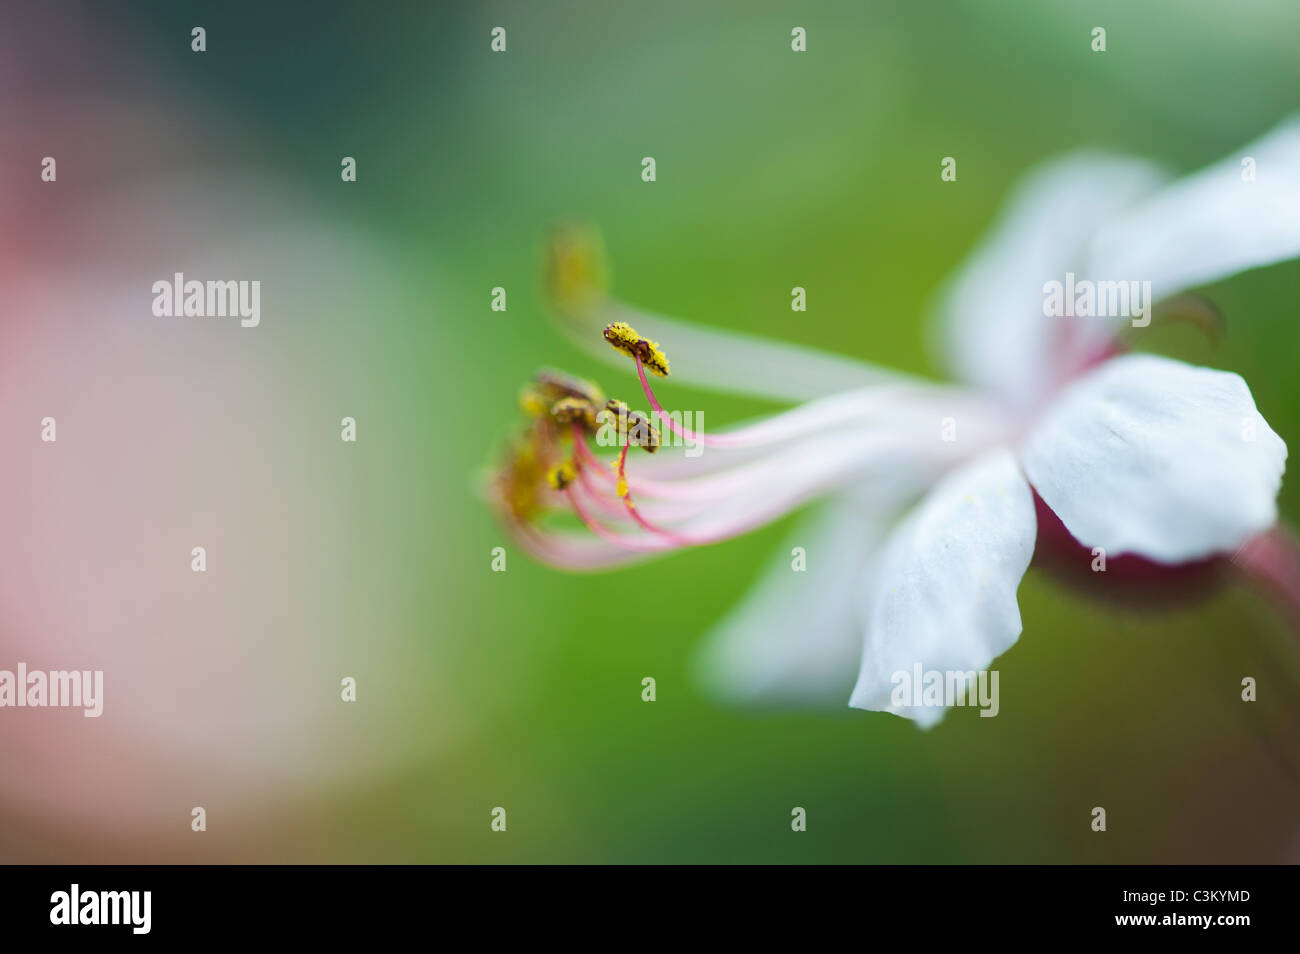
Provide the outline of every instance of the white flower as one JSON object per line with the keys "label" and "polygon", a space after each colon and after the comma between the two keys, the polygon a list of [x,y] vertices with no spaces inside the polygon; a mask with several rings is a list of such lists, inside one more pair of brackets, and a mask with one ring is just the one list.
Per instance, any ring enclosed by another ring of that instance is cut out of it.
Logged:
{"label": "white flower", "polygon": [[[930,726],[944,715],[942,706],[899,706],[890,697],[897,672],[984,670],[1021,635],[1016,591],[1034,553],[1041,515],[1060,522],[1085,550],[1176,566],[1233,554],[1273,526],[1287,447],[1263,419],[1241,377],[1150,355],[1126,353],[1114,340],[1115,320],[1044,317],[1044,284],[1073,272],[1081,281],[1149,281],[1157,300],[1237,272],[1300,255],[1300,121],[1290,121],[1240,153],[1255,158],[1258,180],[1244,183],[1236,155],[1171,185],[1147,162],[1087,154],[1048,164],[1026,179],[988,239],[946,286],[937,315],[937,336],[960,386],[927,382],[844,358],[646,315],[595,291],[586,243],[561,240],[555,247],[553,278],[567,307],[567,328],[603,356],[630,355],[661,425],[712,448],[698,459],[662,453],[627,464],[625,446],[613,472],[598,464],[586,442],[593,425],[544,412],[565,396],[594,412],[603,397],[585,382],[544,381],[531,406],[539,413],[500,481],[506,516],[521,543],[548,562],[591,570],[744,533],[822,495],[828,503],[800,527],[753,593],[721,626],[706,648],[701,671],[712,688],[730,700],[799,700],[847,690],[856,656],[861,658],[851,706],[898,713]],[[807,403],[737,430],[706,437],[664,416],[645,374],[664,354],[624,323],[633,323],[671,352],[673,378],[708,387]],[[591,533],[553,530],[542,517],[548,509],[573,508]],[[539,475],[561,461],[570,438],[574,457],[552,475],[552,490],[536,490]],[[792,572],[789,553],[804,547],[809,572]],[[631,441],[654,451],[659,436]]]}

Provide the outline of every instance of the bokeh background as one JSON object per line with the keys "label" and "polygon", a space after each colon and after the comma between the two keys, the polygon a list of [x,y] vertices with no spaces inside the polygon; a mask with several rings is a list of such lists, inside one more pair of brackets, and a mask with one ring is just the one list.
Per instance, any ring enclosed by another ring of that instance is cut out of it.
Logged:
{"label": "bokeh background", "polygon": [[[557,221],[593,222],[604,234],[617,296],[655,311],[831,349],[917,372],[936,373],[924,321],[939,283],[978,240],[1017,176],[1041,160],[1081,146],[1137,153],[1189,172],[1236,149],[1300,107],[1300,8],[1290,2],[655,2],[358,4],[6,4],[0,34],[0,433],[0,667],[105,668],[106,713],[0,710],[0,858],[7,861],[699,862],[1275,862],[1300,858],[1300,644],[1269,605],[1231,588],[1191,606],[1145,613],[1092,602],[1032,569],[1019,590],[1025,635],[1003,658],[999,718],[957,709],[933,732],[834,702],[821,711],[724,709],[699,692],[691,670],[703,636],[748,589],[790,523],[603,579],[564,575],[511,552],[508,573],[490,573],[490,549],[507,543],[477,487],[515,423],[517,386],[540,364],[615,380],[555,332],[540,293],[542,239]],[[1221,341],[1181,325],[1153,331],[1143,347],[1242,373],[1271,425],[1294,447],[1300,440],[1300,264],[1288,262],[1206,288],[1228,321]],[[263,280],[262,327],[153,318],[151,282],[173,274]],[[671,398],[718,425],[770,407],[679,387]],[[1287,520],[1300,522],[1300,487],[1289,479],[1280,502]],[[939,158],[958,156],[959,182],[939,183]],[[1260,702],[1239,702],[1241,676],[1259,678]],[[809,288],[809,312],[789,311],[792,285]],[[1109,832],[1089,831],[1091,806],[1107,806]],[[489,52],[491,27],[508,28],[508,53]],[[358,679],[358,703],[338,701],[342,676]],[[790,832],[791,806],[808,808],[808,832]],[[340,182],[340,157],[357,157],[358,182]],[[508,808],[508,833],[489,831],[490,809]],[[58,418],[58,444],[38,440],[44,416]],[[339,441],[341,417],[358,419],[358,443]],[[794,25],[808,29],[808,53],[789,52]],[[208,547],[208,573],[189,571],[195,545]],[[657,157],[658,182],[640,182],[643,155]],[[1091,27],[1108,29],[1108,52],[1090,51]],[[639,701],[644,675],[658,679],[658,702]],[[508,312],[488,309],[495,285],[508,288]],[[190,831],[191,807],[207,808],[208,831]],[[57,157],[57,183],[39,181],[45,155]],[[189,50],[194,25],[207,28],[207,53]]]}

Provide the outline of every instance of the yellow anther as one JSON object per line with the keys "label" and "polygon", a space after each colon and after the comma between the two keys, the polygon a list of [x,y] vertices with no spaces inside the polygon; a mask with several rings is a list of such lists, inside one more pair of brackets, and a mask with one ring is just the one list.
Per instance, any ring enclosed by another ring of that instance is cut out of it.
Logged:
{"label": "yellow anther", "polygon": [[642,413],[633,411],[628,416],[628,435],[629,443],[641,447],[649,453],[654,453],[660,448],[660,435],[658,429]]}
{"label": "yellow anther", "polygon": [[519,405],[522,411],[531,417],[552,415],[562,424],[578,418],[589,430],[594,430],[596,409],[604,404],[605,398],[599,386],[593,382],[551,369],[542,369],[535,374],[533,380],[524,387],[519,396]]}
{"label": "yellow anther", "polygon": [[516,520],[528,521],[537,513],[540,504],[537,494],[543,474],[534,431],[530,430],[508,447],[504,464],[497,477],[497,487],[500,498]]}
{"label": "yellow anther", "polygon": [[616,322],[605,327],[603,331],[603,338],[614,348],[634,358],[639,357],[645,367],[655,374],[665,378],[669,373],[669,362],[657,343],[643,337],[625,322]]}
{"label": "yellow anther", "polygon": [[572,397],[587,401],[596,406],[604,403],[605,398],[601,389],[596,383],[553,369],[540,369],[534,376],[534,387],[546,402],[548,408],[561,398]]}
{"label": "yellow anther", "polygon": [[603,245],[598,231],[592,228],[568,226],[556,229],[548,241],[546,252],[546,278],[547,290],[555,306],[562,311],[580,311],[603,297],[607,286],[606,266]]}
{"label": "yellow anther", "polygon": [[538,417],[548,412],[550,406],[538,389],[532,385],[527,385],[521,391],[519,397],[519,408],[530,417]]}
{"label": "yellow anther", "polygon": [[610,423],[616,430],[616,436],[619,443],[625,441],[632,446],[641,447],[651,454],[659,449],[661,443],[658,429],[643,413],[630,410],[624,402],[612,398],[606,402],[605,411],[596,418]]}
{"label": "yellow anther", "polygon": [[576,468],[572,460],[568,460],[550,469],[547,474],[547,481],[555,490],[563,490],[571,484],[576,477]]}
{"label": "yellow anther", "polygon": [[565,424],[576,422],[582,425],[584,429],[590,433],[594,433],[597,428],[596,418],[597,414],[596,408],[588,401],[579,398],[567,397],[556,402],[550,410],[551,414],[558,423]]}

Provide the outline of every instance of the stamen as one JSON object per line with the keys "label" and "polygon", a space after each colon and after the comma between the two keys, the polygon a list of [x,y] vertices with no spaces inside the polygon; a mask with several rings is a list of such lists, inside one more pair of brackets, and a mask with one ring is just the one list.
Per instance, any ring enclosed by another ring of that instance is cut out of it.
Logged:
{"label": "stamen", "polygon": [[660,434],[651,421],[639,412],[630,410],[626,403],[611,398],[605,405],[605,416],[613,415],[616,431],[620,441],[626,440],[630,444],[643,448],[649,453],[655,453],[661,445]]}
{"label": "stamen", "polygon": [[628,446],[625,443],[619,456],[616,469],[618,474],[617,493],[622,499],[628,513],[635,522],[644,529],[678,546],[691,546],[699,542],[687,536],[680,535],[657,526],[644,518],[636,507],[628,488],[626,477],[626,461]]}
{"label": "stamen", "polygon": [[596,572],[630,564],[651,555],[645,551],[636,551],[614,546],[587,533],[571,533],[551,531],[541,531],[526,523],[520,523],[504,512],[499,515],[512,538],[523,550],[543,562],[580,572]]}
{"label": "stamen", "polygon": [[604,401],[604,394],[597,383],[553,369],[541,369],[535,375],[535,383],[556,400],[565,397],[572,397],[598,405]]}
{"label": "stamen", "polygon": [[668,376],[669,372],[668,360],[657,343],[644,338],[625,322],[615,322],[603,328],[603,337],[614,349],[624,353],[649,367],[651,371],[662,377]]}
{"label": "stamen", "polygon": [[583,523],[597,536],[619,547],[642,552],[656,552],[671,548],[670,544],[657,540],[649,540],[633,536],[624,536],[613,532],[595,520],[582,504],[571,486],[564,491],[568,497],[575,512]]}
{"label": "stamen", "polygon": [[[612,470],[605,468],[605,462],[596,457],[580,431],[575,434],[574,445],[577,457],[587,466],[580,469],[580,473],[586,473],[588,468],[608,483],[617,484],[617,461],[610,461]],[[653,498],[667,498],[676,496],[676,491],[668,485],[641,481],[636,484],[637,492]],[[689,494],[683,500],[690,500]],[[633,483],[629,480],[629,487]]]}
{"label": "stamen", "polygon": [[552,369],[543,369],[536,372],[533,379],[520,393],[519,404],[522,411],[530,417],[539,417],[549,414],[554,414],[556,405],[560,402],[582,402],[594,409],[605,403],[604,395],[598,384]]}
{"label": "stamen", "polygon": [[534,427],[527,430],[507,448],[505,462],[497,478],[498,495],[515,520],[525,522],[533,518],[541,508],[538,490],[546,459],[545,435]]}
{"label": "stamen", "polygon": [[[637,509],[629,493],[626,475],[626,461],[629,444],[624,443],[618,458],[612,465],[616,473],[616,493],[623,501],[627,512],[637,524],[663,541],[662,545],[616,534],[597,522],[583,507],[571,489],[566,491],[575,511],[583,522],[597,535],[610,542],[633,549],[656,550],[717,541],[706,539],[698,540],[677,534],[659,527],[644,518]],[[576,446],[585,446],[575,434]],[[592,489],[584,482],[583,487],[590,494]],[[593,495],[596,502],[603,502],[603,498]],[[579,476],[583,473],[579,466]]]}
{"label": "stamen", "polygon": [[610,499],[591,481],[588,467],[584,466],[583,461],[576,461],[578,481],[583,493],[601,509],[608,516],[623,519],[627,519],[625,508],[618,502]]}
{"label": "stamen", "polygon": [[685,441],[719,448],[744,446],[749,441],[745,435],[711,435],[687,429],[665,412],[655,396],[646,376],[642,358],[639,354],[634,354],[638,376],[644,392],[653,410],[672,432]]}
{"label": "stamen", "polygon": [[521,410],[530,417],[538,417],[547,413],[550,406],[537,388],[530,383],[520,391],[518,403]]}
{"label": "stamen", "polygon": [[603,245],[598,231],[591,227],[558,227],[548,241],[546,251],[546,288],[552,302],[562,313],[581,314],[606,296],[607,272]]}
{"label": "stamen", "polygon": [[570,459],[550,469],[547,474],[547,480],[551,487],[557,490],[566,490],[576,477],[577,473],[574,462]]}
{"label": "stamen", "polygon": [[584,434],[579,427],[574,426],[573,432],[575,452],[581,462],[591,467],[594,472],[609,480],[615,479],[603,467],[601,461],[595,456],[586,442]]}
{"label": "stamen", "polygon": [[573,397],[566,397],[556,402],[549,411],[559,424],[575,424],[591,433],[595,433],[597,429],[597,412],[595,407],[591,402],[584,399]]}
{"label": "stamen", "polygon": [[626,460],[629,444],[625,443],[622,447],[619,457],[615,466],[617,476],[616,491],[617,496],[621,498],[627,498],[629,493],[628,484],[626,478]]}

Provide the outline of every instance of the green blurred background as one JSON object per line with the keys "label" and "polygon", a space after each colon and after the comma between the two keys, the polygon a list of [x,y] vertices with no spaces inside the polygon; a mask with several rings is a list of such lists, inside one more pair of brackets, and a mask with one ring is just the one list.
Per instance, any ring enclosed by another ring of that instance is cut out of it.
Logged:
{"label": "green blurred background", "polygon": [[[634,385],[575,350],[549,323],[540,290],[542,240],[556,221],[592,222],[604,233],[616,295],[653,311],[817,346],[920,373],[936,373],[924,325],[936,288],[984,233],[1016,178],[1040,160],[1083,146],[1140,154],[1189,172],[1257,137],[1300,105],[1300,7],[1290,2],[620,2],[558,1],[298,6],[165,3],[139,9],[88,7],[76,15],[128,40],[134,53],[113,71],[120,87],[165,88],[172,103],[230,133],[201,162],[256,173],[309,197],[320,219],[383,250],[384,274],[357,273],[356,288],[377,307],[328,326],[281,373],[303,399],[341,405],[364,423],[355,465],[327,477],[353,501],[325,542],[353,572],[353,588],[318,595],[352,626],[342,655],[370,700],[407,687],[362,733],[345,707],[319,728],[320,750],[391,749],[393,758],[256,807],[237,838],[215,830],[199,848],[168,849],[159,858],[406,862],[1268,862],[1300,858],[1300,645],[1272,609],[1248,592],[1229,590],[1196,607],[1145,614],[1090,602],[1033,569],[1019,590],[1025,635],[1002,659],[1000,718],[957,709],[934,731],[836,703],[821,712],[723,710],[699,694],[690,669],[704,633],[740,598],[790,526],[788,520],[744,538],[601,578],[564,575],[511,551],[508,573],[490,573],[490,549],[508,543],[476,487],[515,425],[517,387],[540,364],[595,376],[614,392]],[[1243,374],[1269,422],[1293,447],[1300,438],[1299,263],[1244,274],[1206,290],[1227,316],[1227,335],[1216,344],[1185,325],[1157,331],[1143,346]],[[704,409],[713,427],[770,409],[767,404],[673,387],[672,404]],[[1280,506],[1293,525],[1300,516],[1300,489],[1289,479]],[[1242,675],[1260,679],[1260,702],[1239,702]],[[506,835],[489,831],[489,811],[500,804],[510,813]],[[208,54],[189,52],[189,27],[208,28]],[[358,157],[358,183],[339,184],[342,155]],[[939,183],[940,157],[958,157],[958,183]],[[809,312],[790,312],[789,288],[809,288]],[[1089,830],[1091,806],[1107,806],[1108,833]],[[507,27],[508,53],[489,52],[491,27]],[[807,28],[808,53],[790,53],[791,27]],[[808,809],[808,832],[790,832],[793,805]],[[1108,29],[1107,53],[1089,50],[1091,27]],[[657,678],[658,702],[640,702],[640,679]],[[495,285],[509,290],[505,315],[488,309]],[[644,155],[658,159],[658,182],[640,181]],[[653,595],[630,606],[623,589]]]}

